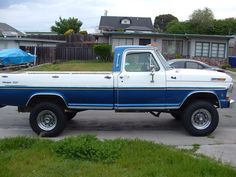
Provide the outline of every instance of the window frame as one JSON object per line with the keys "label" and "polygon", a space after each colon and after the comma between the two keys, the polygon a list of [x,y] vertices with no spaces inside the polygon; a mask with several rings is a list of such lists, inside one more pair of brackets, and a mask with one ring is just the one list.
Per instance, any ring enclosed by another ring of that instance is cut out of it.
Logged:
{"label": "window frame", "polygon": [[[211,43],[210,42],[200,41],[196,41],[195,44],[195,57],[209,57],[210,55]],[[208,44],[208,55],[207,56],[203,56],[203,45],[204,43]],[[197,51],[196,53],[197,49],[197,43],[201,43],[201,55],[196,55]]]}
{"label": "window frame", "polygon": [[[175,50],[174,55],[178,54],[177,51],[176,42],[181,42],[182,43],[181,48],[182,49],[180,54],[178,55],[183,55],[184,51],[183,53],[184,48],[183,50],[184,46],[183,48],[184,44],[184,41],[180,39],[181,40],[173,40],[169,39],[171,40],[167,39],[163,39],[162,41],[162,53],[164,53],[163,48],[164,45],[163,44],[165,42],[167,42],[167,44],[170,42],[175,42]],[[169,55],[168,51],[168,49],[166,53]],[[172,55],[171,53],[170,55]]]}
{"label": "window frame", "polygon": [[150,71],[127,71],[126,69],[126,65],[127,55],[132,54],[144,53],[148,53],[152,55],[153,59],[156,64],[156,65],[158,68],[159,69],[154,71],[157,72],[161,70],[161,66],[160,65],[156,59],[156,56],[152,53],[154,52],[148,51],[130,51],[126,53],[124,57],[125,57],[123,66],[123,72],[126,71],[124,72],[131,73],[133,72],[138,73],[143,73],[152,72]]}
{"label": "window frame", "polygon": [[[112,38],[112,43],[113,45],[115,40],[119,40],[118,43],[119,44],[115,46],[126,45],[134,45],[134,39],[132,38]],[[120,44],[120,40],[125,40],[125,44]],[[132,41],[132,44],[127,44],[127,41],[130,40]]]}
{"label": "window frame", "polygon": [[[226,43],[222,43],[212,42],[211,47],[211,58],[225,58],[226,50]],[[224,46],[224,52],[223,57],[219,57],[219,46],[223,44]],[[212,56],[212,50],[213,44],[216,44],[217,46],[217,56],[215,57],[216,56]]]}

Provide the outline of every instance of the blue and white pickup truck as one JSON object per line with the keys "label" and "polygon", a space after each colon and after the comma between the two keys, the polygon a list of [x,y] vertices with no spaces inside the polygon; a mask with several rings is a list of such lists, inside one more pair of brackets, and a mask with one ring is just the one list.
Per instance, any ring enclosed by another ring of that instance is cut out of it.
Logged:
{"label": "blue and white pickup truck", "polygon": [[233,88],[232,78],[226,74],[214,71],[197,70],[189,69],[177,69],[171,68],[164,58],[154,47],[148,46],[121,46],[115,48],[113,70],[112,72],[39,72],[5,73],[0,74],[0,103],[1,107],[9,105],[18,107],[19,112],[30,112],[30,116],[29,121],[33,131],[42,136],[56,136],[64,130],[67,122],[75,116],[77,112],[88,110],[114,110],[117,112],[149,112],[157,117],[162,112],[170,113],[175,119],[182,120],[184,128],[192,135],[197,136],[204,136],[210,134],[216,129],[219,119],[217,108],[229,108],[233,100],[229,99]]}

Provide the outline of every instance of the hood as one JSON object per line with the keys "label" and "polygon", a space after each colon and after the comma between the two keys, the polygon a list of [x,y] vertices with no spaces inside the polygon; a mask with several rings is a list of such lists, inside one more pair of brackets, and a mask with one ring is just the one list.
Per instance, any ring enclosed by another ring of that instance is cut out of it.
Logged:
{"label": "hood", "polygon": [[233,82],[232,78],[228,75],[225,73],[215,71],[211,70],[207,70],[189,69],[171,69],[173,70],[168,70],[166,74],[167,80],[168,81],[182,81],[186,82],[190,81],[194,82]]}

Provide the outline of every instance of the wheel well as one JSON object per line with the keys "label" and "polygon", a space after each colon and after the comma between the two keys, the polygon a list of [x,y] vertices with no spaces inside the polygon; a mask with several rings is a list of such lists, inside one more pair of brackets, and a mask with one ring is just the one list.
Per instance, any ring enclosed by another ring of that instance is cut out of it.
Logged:
{"label": "wheel well", "polygon": [[201,100],[209,102],[213,105],[217,106],[215,107],[220,107],[220,104],[216,95],[212,93],[195,93],[191,95],[184,101],[185,102],[181,105],[181,109],[185,107],[190,104],[190,103],[194,101]]}
{"label": "wheel well", "polygon": [[58,105],[63,107],[66,108],[67,106],[63,98],[59,96],[55,95],[36,95],[31,98],[30,99],[27,104],[26,107],[31,108],[35,106],[37,104],[43,102],[50,102],[58,104]]}

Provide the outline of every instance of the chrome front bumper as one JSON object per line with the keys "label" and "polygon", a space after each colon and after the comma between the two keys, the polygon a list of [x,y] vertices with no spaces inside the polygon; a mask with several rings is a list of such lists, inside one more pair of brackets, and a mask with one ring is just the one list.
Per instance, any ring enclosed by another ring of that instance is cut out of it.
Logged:
{"label": "chrome front bumper", "polygon": [[233,108],[235,104],[235,101],[231,99],[230,98],[229,104],[229,108]]}

